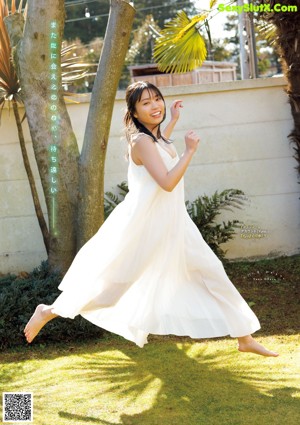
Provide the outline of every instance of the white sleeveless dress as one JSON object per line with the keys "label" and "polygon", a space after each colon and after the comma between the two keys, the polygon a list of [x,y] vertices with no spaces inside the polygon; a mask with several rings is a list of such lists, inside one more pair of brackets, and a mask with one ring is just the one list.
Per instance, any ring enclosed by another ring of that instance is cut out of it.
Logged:
{"label": "white sleeveless dress", "polygon": [[[128,184],[129,191],[124,200],[113,211],[95,235],[81,248],[59,286],[62,292],[53,304],[54,312],[63,317],[73,318],[79,314],[99,327],[120,335],[142,347],[147,341],[148,334],[189,336],[193,338],[205,338],[229,335],[235,337],[251,334],[261,328],[258,319],[229,279],[221,262],[204,240],[198,229],[189,216],[185,206],[183,177],[171,193],[163,190],[150,175],[144,166],[134,164],[129,151]],[[156,142],[155,144],[168,170],[172,169],[179,160],[178,154],[174,158]]]}

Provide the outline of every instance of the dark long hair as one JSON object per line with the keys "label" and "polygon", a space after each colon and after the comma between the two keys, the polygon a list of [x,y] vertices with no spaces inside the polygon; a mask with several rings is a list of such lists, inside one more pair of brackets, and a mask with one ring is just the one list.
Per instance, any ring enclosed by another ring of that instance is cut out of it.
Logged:
{"label": "dark long hair", "polygon": [[[150,96],[150,91],[152,91],[157,95],[162,98],[165,106],[165,101],[163,96],[159,89],[154,85],[147,81],[138,81],[130,85],[129,85],[126,91],[126,99],[127,109],[126,113],[124,117],[125,129],[127,141],[130,142],[131,136],[136,133],[142,132],[148,135],[156,142],[158,142],[157,138],[141,123],[138,120],[134,115],[136,111],[135,107],[136,103],[140,101],[144,90],[148,90]],[[157,137],[162,139],[168,143],[170,142],[164,138],[161,133],[160,128],[160,124],[159,122],[158,127]],[[165,121],[166,113],[166,106],[164,109],[164,114],[163,118],[161,122]]]}

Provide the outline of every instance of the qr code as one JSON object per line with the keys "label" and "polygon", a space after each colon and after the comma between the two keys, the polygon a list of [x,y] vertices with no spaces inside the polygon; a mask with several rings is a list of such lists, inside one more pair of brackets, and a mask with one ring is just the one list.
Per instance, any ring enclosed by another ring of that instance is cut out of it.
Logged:
{"label": "qr code", "polygon": [[7,393],[3,393],[3,422],[33,422],[33,400],[32,393],[18,392],[20,393],[5,392]]}

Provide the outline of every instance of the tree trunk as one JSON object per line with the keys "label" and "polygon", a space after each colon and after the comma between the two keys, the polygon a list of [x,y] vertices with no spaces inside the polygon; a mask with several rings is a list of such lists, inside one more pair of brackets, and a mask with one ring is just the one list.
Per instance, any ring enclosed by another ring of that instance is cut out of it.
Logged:
{"label": "tree trunk", "polygon": [[[104,219],[104,171],[106,150],[115,96],[129,42],[130,33],[135,11],[125,0],[111,0],[110,14],[103,48],[94,85],[84,139],[82,154],[80,160],[80,186],[78,169],[79,153],[77,144],[63,98],[61,86],[60,49],[64,23],[64,2],[60,0],[47,1],[43,0],[31,0],[28,4],[27,16],[23,37],[19,27],[15,26],[17,32],[10,37],[18,43],[14,51],[17,73],[20,79],[25,107],[35,155],[45,196],[49,219],[50,246],[48,259],[51,271],[66,272],[74,258],[76,251],[76,230],[78,239],[77,248],[79,249],[98,230]],[[52,83],[51,37],[53,32],[57,33],[58,54],[56,59],[57,69],[56,83],[58,88],[57,93],[58,97],[56,115],[59,122],[57,133],[53,133],[53,122],[51,121]],[[58,168],[56,197],[51,195],[51,155],[49,151],[54,145],[59,149],[55,164]],[[50,22],[56,22],[57,26],[56,31],[51,31]],[[77,215],[78,198],[81,212]],[[80,197],[77,188],[80,187]]]}
{"label": "tree trunk", "polygon": [[17,127],[19,140],[23,159],[24,166],[27,174],[30,187],[32,195],[34,206],[36,214],[42,234],[47,254],[49,254],[49,234],[40,203],[37,191],[33,174],[31,168],[26,148],[22,126],[17,103],[13,98],[12,103]]}
{"label": "tree trunk", "polygon": [[[282,60],[283,70],[288,82],[287,90],[286,91],[289,97],[289,102],[291,106],[291,110],[294,121],[294,128],[289,135],[289,137],[294,144],[295,158],[298,162],[297,169],[300,177],[300,29],[300,1],[299,1],[285,2],[281,2],[281,4],[296,5],[299,11],[295,12],[288,11],[284,12],[273,12],[267,15],[266,19],[274,24],[277,30],[277,35],[276,44],[279,50],[280,56]],[[277,1],[271,0],[270,5],[272,10],[277,2]]]}
{"label": "tree trunk", "polygon": [[[76,253],[76,220],[78,196],[78,166],[79,152],[76,139],[74,135],[64,101],[61,85],[61,75],[60,60],[61,42],[64,25],[64,0],[54,0],[50,2],[45,0],[30,0],[28,4],[28,8],[23,37],[19,42],[16,48],[17,64],[17,72],[20,79],[25,107],[35,155],[44,192],[48,212],[50,241],[49,254],[48,258],[51,271],[57,271],[63,273],[68,269]],[[56,107],[57,129],[54,135],[50,108],[53,82],[57,85],[57,103]],[[52,46],[49,44],[53,41],[57,43],[56,51],[57,56],[55,60],[51,59]],[[55,62],[57,66],[55,81],[51,81],[53,73],[51,66]],[[50,147],[57,146],[57,159],[50,152]],[[55,181],[57,193],[51,194],[53,182],[50,181],[53,177]],[[50,26],[50,22],[56,22],[57,27],[52,30]],[[52,165],[56,166],[56,175],[51,174],[54,170]],[[53,33],[56,33],[55,39],[51,39]]]}
{"label": "tree trunk", "polygon": [[93,89],[80,161],[80,196],[78,222],[78,231],[77,248],[80,249],[86,241],[94,235],[104,221],[104,173],[105,159],[112,114],[117,88],[128,47],[131,29],[135,13],[135,9],[124,0],[111,0],[109,18],[103,48]]}

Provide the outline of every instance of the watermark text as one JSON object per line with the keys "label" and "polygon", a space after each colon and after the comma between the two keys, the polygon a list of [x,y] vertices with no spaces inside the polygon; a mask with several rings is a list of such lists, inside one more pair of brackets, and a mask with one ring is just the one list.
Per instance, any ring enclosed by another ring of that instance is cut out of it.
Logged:
{"label": "watermark text", "polygon": [[227,5],[222,3],[218,5],[218,11],[221,12],[236,12],[239,14],[243,12],[247,13],[250,12],[295,12],[299,11],[297,5],[285,5],[280,3],[276,3],[271,9],[271,5],[266,3],[257,5],[251,4],[253,3],[248,4],[238,5]]}

